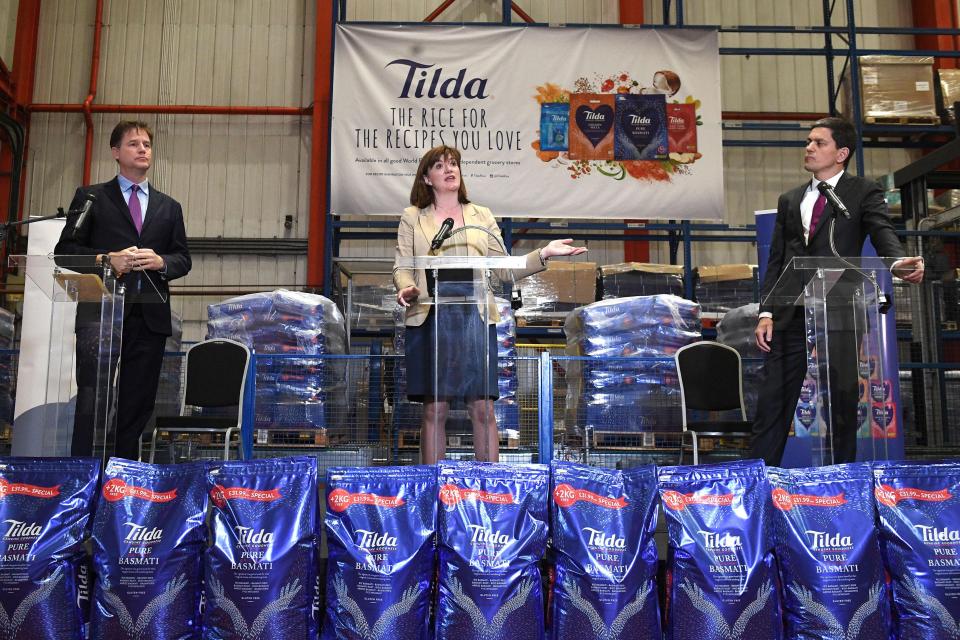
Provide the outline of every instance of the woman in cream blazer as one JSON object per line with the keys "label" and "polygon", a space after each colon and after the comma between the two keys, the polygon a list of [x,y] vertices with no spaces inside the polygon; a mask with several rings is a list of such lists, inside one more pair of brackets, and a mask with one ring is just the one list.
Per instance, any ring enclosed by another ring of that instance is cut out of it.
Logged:
{"label": "woman in cream blazer", "polygon": [[[454,148],[441,146],[431,149],[421,158],[411,192],[411,207],[405,209],[399,224],[393,276],[399,304],[405,308],[405,357],[408,391],[411,400],[422,401],[424,406],[421,436],[421,463],[432,464],[444,457],[446,442],[445,427],[450,397],[434,397],[432,347],[434,343],[433,322],[428,322],[432,306],[419,303],[420,294],[429,291],[426,270],[399,267],[399,258],[430,255],[505,256],[502,246],[500,231],[490,210],[469,202],[460,172],[460,152]],[[485,397],[467,391],[464,398],[473,427],[475,456],[477,460],[498,461],[498,435],[493,402],[497,395]],[[541,249],[527,253],[525,269],[513,271],[512,278],[517,279],[544,270],[547,259],[557,256],[577,255],[586,252],[586,248],[571,246],[572,239],[553,240]],[[464,345],[462,356],[452,367],[453,371],[439,372],[439,379],[445,380],[463,368],[483,369],[482,354],[474,354],[467,346],[477,341],[468,336],[441,336],[448,343]],[[497,360],[494,327],[499,317],[492,292],[488,291],[486,298],[492,340],[488,341],[491,379],[482,388],[496,389]],[[431,243],[447,218],[453,219],[453,230],[466,226],[480,226],[490,231],[467,229],[449,236],[437,251],[431,251]],[[502,281],[510,281],[511,273],[497,273]],[[464,322],[465,332],[478,330],[465,328],[472,322]]]}

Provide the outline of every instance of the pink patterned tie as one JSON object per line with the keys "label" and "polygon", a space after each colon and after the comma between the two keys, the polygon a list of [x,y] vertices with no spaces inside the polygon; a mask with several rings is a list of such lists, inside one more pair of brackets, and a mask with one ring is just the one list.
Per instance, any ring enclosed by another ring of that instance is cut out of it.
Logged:
{"label": "pink patterned tie", "polygon": [[811,218],[808,237],[812,237],[816,230],[826,205],[826,195],[820,194],[814,205]]}
{"label": "pink patterned tie", "polygon": [[137,184],[133,184],[131,188],[131,194],[128,202],[131,218],[139,235],[142,228],[142,215],[141,204],[138,195],[139,187]]}

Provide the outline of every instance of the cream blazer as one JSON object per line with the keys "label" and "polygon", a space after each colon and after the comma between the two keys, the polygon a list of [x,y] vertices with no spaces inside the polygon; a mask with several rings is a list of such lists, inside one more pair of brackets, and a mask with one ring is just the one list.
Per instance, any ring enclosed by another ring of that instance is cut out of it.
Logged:
{"label": "cream blazer", "polygon": [[[440,229],[434,220],[433,208],[420,209],[416,207],[408,207],[404,211],[400,220],[393,272],[394,285],[398,291],[410,286],[416,286],[423,296],[427,296],[427,279],[425,269],[405,269],[397,267],[397,259],[401,257],[422,256],[430,255],[430,243]],[[468,229],[450,237],[435,255],[490,256],[505,256],[500,247],[487,233],[477,229]],[[489,208],[471,204],[463,205],[464,225],[475,225],[484,227],[501,237],[499,228]],[[419,326],[424,323],[431,305],[414,303],[406,309],[405,326]],[[543,270],[537,250],[526,254],[526,267],[522,270],[513,270],[513,278],[519,279]],[[488,292],[487,299],[489,321],[495,324],[499,316],[492,292]],[[500,272],[499,277],[508,282],[511,275]]]}

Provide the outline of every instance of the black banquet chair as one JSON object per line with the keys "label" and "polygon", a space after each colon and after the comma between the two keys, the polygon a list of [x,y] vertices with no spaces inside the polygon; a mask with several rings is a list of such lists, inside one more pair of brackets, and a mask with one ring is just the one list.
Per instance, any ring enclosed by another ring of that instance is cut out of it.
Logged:
{"label": "black banquet chair", "polygon": [[242,343],[228,339],[216,338],[198,342],[186,351],[184,389],[179,416],[158,416],[151,440],[149,462],[154,462],[158,432],[167,432],[172,436],[176,433],[224,433],[223,459],[228,460],[231,441],[235,433],[239,437],[243,416],[243,401],[247,376],[251,358],[250,350]]}
{"label": "black banquet chair", "polygon": [[[684,440],[688,435],[691,440],[694,466],[699,464],[699,452],[698,437],[736,437],[747,438],[751,436],[752,423],[747,420],[744,402],[741,360],[739,353],[730,346],[710,341],[702,341],[687,345],[678,350],[674,355],[681,393],[682,417],[681,462],[683,452]],[[724,420],[690,421],[688,415],[692,411],[717,412],[739,412],[740,419]]]}

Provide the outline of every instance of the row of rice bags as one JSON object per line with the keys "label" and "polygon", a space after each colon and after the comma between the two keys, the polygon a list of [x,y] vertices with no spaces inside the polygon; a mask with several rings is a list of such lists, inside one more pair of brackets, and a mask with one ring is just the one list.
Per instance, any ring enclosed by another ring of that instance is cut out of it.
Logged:
{"label": "row of rice bags", "polygon": [[[118,459],[110,460],[101,477],[96,459],[0,458],[0,521],[6,529],[0,544],[0,638],[7,640],[73,640],[87,637],[100,640],[270,638],[316,638],[313,606],[316,580],[317,471],[315,458],[213,464],[153,465]],[[83,540],[92,534],[95,580],[89,614],[86,607]],[[208,503],[212,505],[212,518],[206,523]]]}
{"label": "row of rice bags", "polygon": [[674,429],[680,422],[680,402],[673,355],[678,349],[701,338],[700,309],[699,304],[667,294],[603,300],[577,309],[569,314],[564,325],[568,355],[596,357],[597,361],[574,361],[567,376],[568,384],[567,408],[572,412],[571,418],[579,426],[599,430],[632,431]]}
{"label": "row of rice bags", "polygon": [[[550,534],[557,561],[549,610],[551,638],[779,639],[840,640],[893,638],[931,640],[955,637],[960,616],[958,505],[960,464],[855,464],[804,470],[765,469],[760,461],[716,465],[608,470],[560,462],[547,466],[444,462],[435,467],[329,469],[326,488],[328,560],[324,638],[543,638],[546,629],[539,564]],[[308,458],[169,466],[111,460],[100,479],[95,459],[0,458],[0,637],[6,639],[84,639],[89,577],[84,572],[83,541],[92,530],[95,579],[89,616],[91,638],[316,638],[317,477],[315,460]],[[665,624],[661,635],[653,538],[659,495],[669,527]],[[434,580],[437,587],[432,626],[430,610]]]}

